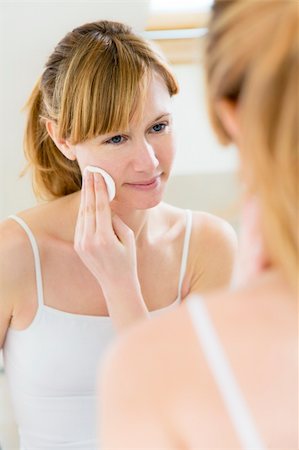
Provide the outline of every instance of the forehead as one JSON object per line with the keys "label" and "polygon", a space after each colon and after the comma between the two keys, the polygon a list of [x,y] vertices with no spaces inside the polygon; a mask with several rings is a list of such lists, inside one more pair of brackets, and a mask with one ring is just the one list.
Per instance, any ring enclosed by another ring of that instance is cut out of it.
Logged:
{"label": "forehead", "polygon": [[148,80],[144,87],[144,95],[141,96],[139,103],[130,123],[134,125],[141,122],[149,122],[157,117],[162,114],[171,112],[171,97],[168,90],[164,80],[159,75],[154,73]]}

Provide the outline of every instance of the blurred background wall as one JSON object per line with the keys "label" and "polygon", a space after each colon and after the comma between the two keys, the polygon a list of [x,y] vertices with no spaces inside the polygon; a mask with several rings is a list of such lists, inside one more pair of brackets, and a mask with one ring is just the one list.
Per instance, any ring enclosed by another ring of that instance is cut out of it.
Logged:
{"label": "blurred background wall", "polygon": [[[171,203],[185,208],[200,209],[218,214],[226,218],[235,226],[236,222],[236,211],[233,207],[238,195],[238,184],[236,178],[237,154],[234,148],[223,149],[217,142],[212,132],[206,112],[202,60],[202,37],[204,33],[211,0],[138,0],[48,1],[44,0],[32,1],[0,1],[0,187],[0,220],[17,211],[28,208],[36,204],[31,187],[30,173],[21,179],[19,175],[25,164],[22,145],[25,117],[22,109],[37,79],[42,71],[44,63],[58,41],[71,29],[86,22],[102,19],[118,20],[131,24],[135,29],[154,41],[166,55],[180,84],[180,94],[173,99],[174,119],[176,129],[178,149],[172,175],[164,198]],[[17,450],[18,440],[7,391],[7,380],[0,372],[0,450]]]}

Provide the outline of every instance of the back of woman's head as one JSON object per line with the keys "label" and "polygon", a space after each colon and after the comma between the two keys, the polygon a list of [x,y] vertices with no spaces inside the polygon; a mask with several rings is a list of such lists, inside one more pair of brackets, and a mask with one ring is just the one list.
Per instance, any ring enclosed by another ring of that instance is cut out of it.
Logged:
{"label": "back of woman's head", "polygon": [[178,89],[175,79],[158,53],[142,38],[133,33],[130,27],[117,22],[99,21],[81,26],[66,35],[58,44],[48,60],[43,73],[35,87],[27,104],[28,118],[24,144],[26,156],[33,170],[33,183],[36,194],[44,198],[55,198],[78,191],[81,187],[81,174],[77,162],[69,160],[58,150],[47,132],[46,121],[50,120],[55,124],[58,138],[68,139],[70,143],[76,144],[99,135],[126,128],[134,112],[142,106],[142,101],[149,78],[153,72],[157,73],[164,81],[170,95],[176,94]]}
{"label": "back of woman's head", "polygon": [[292,281],[297,283],[298,271],[298,138],[298,72],[299,68],[298,3],[291,1],[275,1],[230,0],[215,2],[210,24],[206,48],[206,73],[210,114],[212,123],[221,142],[227,145],[231,140],[217,113],[217,101],[225,99],[237,102],[242,135],[241,156],[249,190],[258,196],[261,206],[263,230],[267,248],[272,261],[282,267]]}

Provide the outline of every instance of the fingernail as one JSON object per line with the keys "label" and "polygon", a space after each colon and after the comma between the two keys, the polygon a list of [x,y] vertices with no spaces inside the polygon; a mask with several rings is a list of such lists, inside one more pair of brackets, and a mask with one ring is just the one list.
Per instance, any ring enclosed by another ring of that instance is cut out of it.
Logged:
{"label": "fingernail", "polygon": [[86,166],[83,171],[83,174],[85,178],[86,178],[91,175],[91,172],[89,171],[87,166]]}

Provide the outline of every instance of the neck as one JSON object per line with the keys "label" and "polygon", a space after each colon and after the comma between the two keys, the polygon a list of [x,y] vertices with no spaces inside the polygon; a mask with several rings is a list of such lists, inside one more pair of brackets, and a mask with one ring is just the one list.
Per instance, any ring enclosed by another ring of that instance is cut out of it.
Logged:
{"label": "neck", "polygon": [[267,268],[263,271],[258,274],[247,283],[245,289],[248,290],[259,288],[258,289],[267,293],[271,291],[273,293],[271,297],[275,296],[281,298],[284,302],[286,297],[290,299],[290,303],[294,303],[294,298],[297,304],[297,293],[283,272],[278,266],[272,265]]}
{"label": "neck", "polygon": [[141,242],[148,237],[148,232],[149,226],[148,228],[149,210],[147,209],[143,210],[129,209],[122,206],[123,205],[115,204],[111,205],[112,215],[116,215],[134,232],[136,243]]}

